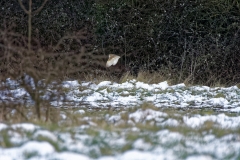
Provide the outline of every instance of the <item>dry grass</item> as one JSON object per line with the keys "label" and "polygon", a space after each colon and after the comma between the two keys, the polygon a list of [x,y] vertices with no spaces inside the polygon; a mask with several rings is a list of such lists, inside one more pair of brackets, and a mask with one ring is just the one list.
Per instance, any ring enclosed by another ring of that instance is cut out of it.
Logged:
{"label": "dry grass", "polygon": [[164,81],[168,81],[169,84],[173,84],[175,80],[176,76],[174,79],[170,74],[166,74],[165,72],[165,74],[162,72],[155,72],[143,71],[139,71],[137,76],[136,77],[131,74],[130,72],[126,72],[123,74],[122,75],[119,81],[119,83],[123,83],[129,80],[136,79],[138,81],[150,84],[156,84]]}
{"label": "dry grass", "polygon": [[[127,81],[135,79],[135,80],[146,83],[151,84],[156,84],[167,80],[168,84],[173,85],[179,83],[178,77],[179,78],[178,74],[175,74],[175,73],[168,70],[157,71],[153,72],[141,70],[138,72],[137,76],[134,76],[130,71],[118,72],[119,71],[114,72],[114,69],[112,70],[105,69],[107,70],[96,69],[91,72],[82,74],[81,78],[77,79],[80,81],[89,81],[93,82],[97,84],[103,81],[111,81],[119,83],[123,83]],[[183,81],[186,83],[188,82]]]}
{"label": "dry grass", "polygon": [[94,74],[96,75],[90,74],[84,74],[84,76],[81,80],[85,81],[89,81],[94,82],[97,84],[103,81],[111,81],[119,83],[123,83],[128,81],[131,80],[135,79],[138,81],[150,84],[156,84],[167,80],[172,85],[175,80],[170,78],[174,77],[173,76],[169,77],[171,76],[158,72],[155,72],[151,73],[147,71],[139,71],[137,76],[132,75],[130,72],[131,71],[122,72],[124,73],[118,73],[120,74],[116,76],[116,75],[110,73],[106,70],[107,71],[102,71],[101,74]]}
{"label": "dry grass", "polygon": [[160,72],[155,72],[151,73],[147,71],[140,71],[138,74],[137,78],[135,79],[138,81],[139,81],[150,84],[154,84],[162,82],[168,80],[168,77],[167,77],[163,74]]}
{"label": "dry grass", "polygon": [[143,103],[140,107],[145,110],[147,109],[158,110],[160,109],[158,108],[154,105],[155,104],[144,102],[146,103]]}

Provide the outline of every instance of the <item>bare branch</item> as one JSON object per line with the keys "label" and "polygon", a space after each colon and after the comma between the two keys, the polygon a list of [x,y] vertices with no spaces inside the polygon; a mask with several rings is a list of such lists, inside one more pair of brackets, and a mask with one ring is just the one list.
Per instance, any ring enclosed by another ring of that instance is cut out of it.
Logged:
{"label": "bare branch", "polygon": [[27,15],[28,13],[29,15],[29,11],[26,9],[21,0],[18,0],[19,3],[21,7]]}
{"label": "bare branch", "polygon": [[35,11],[32,12],[32,14],[36,14],[41,11],[44,6],[48,0],[44,0],[43,4]]}

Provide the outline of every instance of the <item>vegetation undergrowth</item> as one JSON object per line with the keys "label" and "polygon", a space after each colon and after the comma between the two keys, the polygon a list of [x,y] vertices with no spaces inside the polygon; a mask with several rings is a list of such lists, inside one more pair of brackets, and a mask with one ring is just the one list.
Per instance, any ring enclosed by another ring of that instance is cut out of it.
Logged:
{"label": "vegetation undergrowth", "polygon": [[[1,2],[0,18],[3,22],[0,27],[1,57],[4,62],[0,67],[2,78],[19,77],[26,73],[39,79],[49,77],[60,80],[72,78],[77,79],[85,78],[94,81],[105,77],[119,81],[125,81],[123,72],[141,80],[152,83],[163,80],[169,80],[175,84],[183,82],[187,84],[202,84],[210,86],[223,85],[232,85],[239,82],[239,59],[237,55],[239,51],[239,4],[236,0],[226,1],[221,0],[199,1],[180,0],[175,2],[161,1],[133,1],[129,2],[125,0],[108,1],[96,0],[83,0],[79,2],[69,2],[65,0],[56,4],[52,1],[34,2],[30,0],[24,2],[11,0],[5,0]],[[121,55],[119,66],[112,69],[105,69],[105,63],[109,53]],[[156,73],[153,77],[150,73]],[[55,16],[57,12],[60,16]],[[144,79],[147,75],[148,80]]]}
{"label": "vegetation undergrowth", "polygon": [[[237,0],[220,0],[198,1],[183,0],[175,1],[157,1],[95,0],[70,1],[65,0],[58,2],[45,0],[40,2],[27,1],[1,0],[0,18],[1,22],[0,27],[0,56],[1,90],[6,90],[8,99],[5,101],[1,99],[1,122],[9,124],[28,122],[45,127],[52,131],[68,131],[79,126],[87,126],[89,134],[100,138],[95,140],[95,144],[102,140],[100,134],[101,130],[117,132],[123,130],[130,130],[127,139],[133,141],[137,140],[139,136],[131,132],[132,128],[154,133],[165,129],[185,135],[192,133],[212,133],[220,137],[232,133],[236,133],[240,131],[215,127],[215,122],[209,121],[205,122],[199,129],[183,126],[182,116],[187,114],[191,116],[198,114],[202,115],[215,114],[213,110],[200,111],[190,107],[186,110],[179,110],[171,108],[160,109],[152,104],[147,103],[127,109],[115,109],[111,106],[102,109],[81,105],[77,108],[72,108],[70,103],[62,108],[52,107],[51,102],[60,100],[65,101],[65,94],[70,91],[66,88],[59,87],[65,80],[90,81],[97,84],[105,80],[114,82],[123,83],[133,79],[150,84],[166,81],[171,85],[182,83],[188,86],[198,84],[212,86],[227,86],[237,84],[239,89],[240,73],[240,61],[239,57],[240,49],[240,33],[239,16],[240,4]],[[144,116],[140,122],[128,116],[140,109],[164,112],[168,117],[161,116],[158,120],[153,119],[147,120]],[[23,104],[17,104],[11,101],[13,87],[7,80],[17,81],[19,86],[14,87],[22,87],[28,94],[31,100],[25,98]],[[121,56],[117,65],[106,69],[106,62],[109,54],[116,54]],[[4,147],[13,147],[7,133],[3,133],[3,138],[0,143]],[[172,119],[180,123],[179,126],[158,125],[168,120]],[[114,154],[108,148],[101,148],[101,152],[105,154]],[[138,89],[132,89],[126,96],[135,95]],[[79,96],[83,96],[86,86],[81,86]],[[130,149],[133,145],[129,144],[122,147],[123,151]],[[51,142],[58,152],[61,148],[55,142]],[[215,94],[215,98],[226,97],[223,93]],[[149,92],[142,96],[142,100],[153,93]],[[25,157],[31,157],[36,153],[29,153]],[[174,90],[158,92],[174,93]],[[37,140],[50,141],[43,137]],[[113,116],[112,121],[108,119]],[[43,96],[47,94],[48,98]]]}

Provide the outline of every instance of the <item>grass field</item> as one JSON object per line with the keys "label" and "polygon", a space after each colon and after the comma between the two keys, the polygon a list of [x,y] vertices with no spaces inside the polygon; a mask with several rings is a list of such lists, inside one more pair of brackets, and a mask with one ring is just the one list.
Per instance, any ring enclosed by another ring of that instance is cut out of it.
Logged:
{"label": "grass field", "polygon": [[[49,100],[51,106],[49,112],[49,120],[45,122],[46,114],[42,114],[41,120],[37,119],[34,108],[36,101],[31,98],[30,94],[15,81],[8,79],[3,85],[15,86],[1,91],[3,102],[22,104],[21,111],[25,113],[25,119],[16,108],[12,109],[6,116],[8,120],[3,120],[0,124],[0,142],[1,146],[0,151],[0,159],[83,159],[201,159],[240,159],[240,90],[237,86],[227,87],[187,86],[185,84],[169,85],[167,81],[155,84],[149,84],[134,80],[128,80],[122,83],[117,83],[108,81],[94,82],[64,81],[60,86],[62,95],[57,98],[50,99],[48,92],[54,93],[58,93],[50,84],[47,88],[47,92],[43,92],[40,97],[43,100]],[[42,102],[42,113],[46,113]]]}

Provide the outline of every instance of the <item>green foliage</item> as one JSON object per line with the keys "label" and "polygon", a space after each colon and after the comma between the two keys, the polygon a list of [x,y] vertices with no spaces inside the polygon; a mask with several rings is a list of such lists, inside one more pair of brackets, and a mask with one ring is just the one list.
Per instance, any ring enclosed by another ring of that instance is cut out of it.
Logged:
{"label": "green foliage", "polygon": [[5,148],[9,148],[14,146],[14,145],[11,141],[9,136],[8,131],[1,131],[1,134],[0,145]]}
{"label": "green foliage", "polygon": [[213,97],[215,98],[225,98],[226,96],[222,93],[218,93],[218,94]]}

